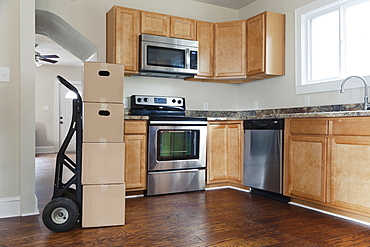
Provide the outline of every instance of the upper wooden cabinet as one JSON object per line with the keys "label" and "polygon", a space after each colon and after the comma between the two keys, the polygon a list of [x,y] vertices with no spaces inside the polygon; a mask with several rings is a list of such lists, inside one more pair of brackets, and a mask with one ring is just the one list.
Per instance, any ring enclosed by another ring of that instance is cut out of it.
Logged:
{"label": "upper wooden cabinet", "polygon": [[284,75],[285,67],[285,15],[269,12],[265,12],[247,20],[213,23],[198,21],[191,19],[121,7],[115,6],[107,13],[106,58],[107,63],[120,63],[125,65],[125,75],[138,74],[139,58],[139,37],[141,33],[199,41],[198,58],[198,75],[194,78],[190,78],[186,80],[212,81],[232,83],[239,83]]}
{"label": "upper wooden cabinet", "polygon": [[215,77],[235,77],[240,78],[246,76],[246,21],[234,21],[230,22],[216,23],[215,26],[215,41],[214,73]]}
{"label": "upper wooden cabinet", "polygon": [[184,18],[149,12],[141,11],[141,33],[156,35],[169,37],[176,38],[195,40],[196,38],[196,20]]}
{"label": "upper wooden cabinet", "polygon": [[247,76],[280,76],[285,74],[285,15],[271,12],[265,12],[247,20]]}
{"label": "upper wooden cabinet", "polygon": [[170,16],[162,14],[149,12],[142,11],[141,14],[141,33],[149,34],[154,35],[164,36],[168,37],[170,33]]}
{"label": "upper wooden cabinet", "polygon": [[172,16],[170,18],[170,37],[183,39],[194,40],[196,39],[196,22],[194,19],[190,19]]}
{"label": "upper wooden cabinet", "polygon": [[140,14],[138,10],[125,8],[114,6],[106,15],[107,22],[106,23],[106,61],[109,63],[117,63],[125,65],[125,72],[130,73],[137,73],[138,69],[138,56],[140,27],[139,18]]}
{"label": "upper wooden cabinet", "polygon": [[198,52],[198,56],[199,60],[198,65],[198,76],[205,77],[213,77],[213,70],[214,48],[214,23],[198,21],[197,24],[197,30]]}

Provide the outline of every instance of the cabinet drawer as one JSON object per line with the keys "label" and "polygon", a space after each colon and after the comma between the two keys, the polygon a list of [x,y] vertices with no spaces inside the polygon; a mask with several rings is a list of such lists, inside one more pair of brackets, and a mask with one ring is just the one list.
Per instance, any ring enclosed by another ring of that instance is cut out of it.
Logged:
{"label": "cabinet drawer", "polygon": [[125,126],[124,130],[124,134],[146,134],[147,132],[147,121],[143,120],[125,120],[124,126]]}
{"label": "cabinet drawer", "polygon": [[293,134],[306,134],[323,135],[328,134],[328,121],[326,120],[316,120],[318,119],[312,120],[308,120],[304,119],[306,120],[291,120],[290,123],[290,133]]}
{"label": "cabinet drawer", "polygon": [[366,117],[361,117],[359,118],[350,118],[333,120],[333,135],[345,135],[364,136],[370,136],[370,118]]}

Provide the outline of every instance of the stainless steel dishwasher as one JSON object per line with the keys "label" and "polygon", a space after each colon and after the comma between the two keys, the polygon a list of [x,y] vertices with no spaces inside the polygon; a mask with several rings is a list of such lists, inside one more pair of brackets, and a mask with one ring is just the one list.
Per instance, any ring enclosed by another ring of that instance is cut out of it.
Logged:
{"label": "stainless steel dishwasher", "polygon": [[283,139],[284,119],[264,119],[262,120],[245,120],[244,123],[244,170],[244,185],[251,187],[253,192],[254,189],[281,194],[283,193],[283,183],[282,179],[283,169]]}

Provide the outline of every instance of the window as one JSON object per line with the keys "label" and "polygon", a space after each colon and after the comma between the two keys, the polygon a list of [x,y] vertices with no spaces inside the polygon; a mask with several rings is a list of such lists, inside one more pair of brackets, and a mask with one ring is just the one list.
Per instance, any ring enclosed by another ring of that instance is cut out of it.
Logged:
{"label": "window", "polygon": [[[296,93],[298,94],[338,90],[342,80],[349,76],[355,75],[364,76],[370,78],[370,28],[367,27],[370,22],[370,0],[318,0],[296,10]],[[362,82],[358,84],[352,84],[352,87],[361,86]]]}

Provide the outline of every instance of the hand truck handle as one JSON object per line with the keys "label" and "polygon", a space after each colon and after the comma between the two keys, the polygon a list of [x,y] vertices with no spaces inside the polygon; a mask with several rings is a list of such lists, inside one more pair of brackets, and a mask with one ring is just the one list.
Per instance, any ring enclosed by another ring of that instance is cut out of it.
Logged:
{"label": "hand truck handle", "polygon": [[80,101],[82,100],[81,95],[79,93],[78,89],[70,83],[65,79],[62,76],[58,75],[57,78],[62,84],[70,90],[75,93]]}

